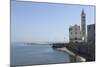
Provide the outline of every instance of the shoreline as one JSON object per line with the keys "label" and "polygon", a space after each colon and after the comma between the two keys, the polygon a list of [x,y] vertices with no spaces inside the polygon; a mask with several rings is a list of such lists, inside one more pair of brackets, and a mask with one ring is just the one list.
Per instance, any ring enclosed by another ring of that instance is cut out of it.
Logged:
{"label": "shoreline", "polygon": [[86,59],[85,58],[78,55],[68,49],[64,47],[62,48],[54,48],[60,51],[62,51],[68,53],[71,57],[71,62],[86,62]]}

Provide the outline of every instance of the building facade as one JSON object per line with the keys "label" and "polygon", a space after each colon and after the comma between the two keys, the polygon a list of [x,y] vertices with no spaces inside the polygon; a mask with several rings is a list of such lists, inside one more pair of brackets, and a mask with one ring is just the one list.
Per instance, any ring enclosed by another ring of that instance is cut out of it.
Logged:
{"label": "building facade", "polygon": [[80,29],[80,26],[76,25],[72,26],[70,26],[69,31],[69,38],[70,42],[82,42],[82,33]]}
{"label": "building facade", "polygon": [[83,9],[82,8],[81,17],[81,26],[75,25],[70,27],[69,30],[69,38],[70,42],[87,42],[86,29],[86,15]]}
{"label": "building facade", "polygon": [[92,25],[88,25],[87,28],[87,35],[88,37],[87,38],[88,42],[95,42],[95,24],[90,24]]}

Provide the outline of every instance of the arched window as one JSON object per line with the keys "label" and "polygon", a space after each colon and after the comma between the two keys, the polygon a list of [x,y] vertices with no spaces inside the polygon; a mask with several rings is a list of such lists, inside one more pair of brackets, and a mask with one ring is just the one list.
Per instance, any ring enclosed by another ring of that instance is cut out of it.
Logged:
{"label": "arched window", "polygon": [[77,40],[77,38],[74,39]]}

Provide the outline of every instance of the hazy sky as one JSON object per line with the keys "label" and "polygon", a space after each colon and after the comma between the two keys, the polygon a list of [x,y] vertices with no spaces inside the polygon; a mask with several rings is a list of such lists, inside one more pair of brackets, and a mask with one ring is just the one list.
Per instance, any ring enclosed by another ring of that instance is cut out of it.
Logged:
{"label": "hazy sky", "polygon": [[57,4],[43,3],[27,2],[20,2],[12,1],[11,4],[11,42],[66,42],[64,41],[68,42],[69,40],[69,31],[68,33],[69,26],[76,24],[80,25],[81,23],[81,19],[80,15],[82,10],[83,7],[86,14],[86,20],[87,24],[91,24],[95,23],[94,20],[94,7],[92,6],[88,6],[72,5]]}

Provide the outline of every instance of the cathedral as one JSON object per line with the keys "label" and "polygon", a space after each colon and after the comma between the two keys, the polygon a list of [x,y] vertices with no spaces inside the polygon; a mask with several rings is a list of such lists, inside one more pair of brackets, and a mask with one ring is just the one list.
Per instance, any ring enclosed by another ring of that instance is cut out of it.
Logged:
{"label": "cathedral", "polygon": [[70,26],[69,29],[69,38],[70,42],[87,42],[86,29],[86,15],[84,11],[84,9],[82,9],[81,16],[81,26],[78,26],[76,23],[74,26]]}

